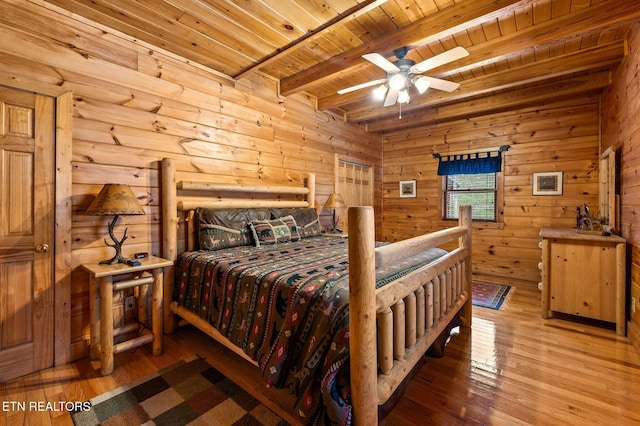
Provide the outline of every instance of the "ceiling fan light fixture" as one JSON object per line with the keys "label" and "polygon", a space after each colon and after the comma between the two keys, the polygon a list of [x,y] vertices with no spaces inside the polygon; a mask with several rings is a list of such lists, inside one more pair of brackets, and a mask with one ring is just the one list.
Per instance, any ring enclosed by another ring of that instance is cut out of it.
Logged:
{"label": "ceiling fan light fixture", "polygon": [[396,60],[392,62],[379,53],[371,53],[361,56],[366,60],[387,72],[385,78],[370,81],[343,89],[338,90],[338,94],[343,94],[369,87],[376,87],[372,93],[376,100],[384,99],[383,106],[387,107],[398,103],[409,103],[410,97],[408,92],[411,86],[415,86],[418,93],[423,95],[429,88],[451,92],[456,90],[461,84],[450,81],[419,74],[469,55],[469,51],[460,46],[439,54],[418,63],[406,56],[409,47],[404,47],[394,50]]}
{"label": "ceiling fan light fixture", "polygon": [[424,94],[429,88],[430,87],[430,83],[427,79],[423,78],[418,78],[414,80],[414,85],[420,94]]}
{"label": "ceiling fan light fixture", "polygon": [[399,90],[404,88],[406,85],[406,76],[400,73],[395,74],[389,78],[388,83],[390,88],[395,90]]}
{"label": "ceiling fan light fixture", "polygon": [[398,97],[397,102],[400,103],[407,103],[410,101],[410,97],[407,90],[405,88],[398,93]]}
{"label": "ceiling fan light fixture", "polygon": [[387,92],[387,86],[384,84],[380,85],[380,86],[373,90],[373,95],[376,100],[384,100]]}

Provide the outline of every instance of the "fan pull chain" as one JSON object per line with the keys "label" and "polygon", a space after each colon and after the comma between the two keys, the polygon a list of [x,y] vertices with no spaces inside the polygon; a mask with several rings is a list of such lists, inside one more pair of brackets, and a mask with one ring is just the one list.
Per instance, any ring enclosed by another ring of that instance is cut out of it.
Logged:
{"label": "fan pull chain", "polygon": [[402,103],[399,103],[399,119],[402,119]]}

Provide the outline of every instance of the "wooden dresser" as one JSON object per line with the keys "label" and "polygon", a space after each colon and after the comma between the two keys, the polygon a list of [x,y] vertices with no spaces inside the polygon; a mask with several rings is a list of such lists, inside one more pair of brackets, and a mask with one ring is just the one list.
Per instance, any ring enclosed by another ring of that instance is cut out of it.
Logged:
{"label": "wooden dresser", "polygon": [[615,323],[617,335],[626,335],[625,312],[626,303],[625,294],[625,266],[626,240],[618,236],[603,236],[577,233],[576,229],[562,228],[542,228],[540,232],[542,251],[542,318],[549,318],[553,316],[553,311]]}

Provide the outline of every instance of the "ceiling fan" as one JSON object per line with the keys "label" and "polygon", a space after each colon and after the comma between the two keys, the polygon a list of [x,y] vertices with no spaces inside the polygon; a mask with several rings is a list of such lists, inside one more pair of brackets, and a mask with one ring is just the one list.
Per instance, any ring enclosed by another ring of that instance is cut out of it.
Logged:
{"label": "ceiling fan", "polygon": [[413,85],[421,95],[430,87],[450,92],[458,88],[458,83],[426,76],[420,74],[429,70],[469,55],[469,52],[464,48],[460,46],[418,63],[405,57],[408,51],[407,46],[395,50],[394,54],[397,59],[392,62],[388,60],[383,56],[377,53],[366,54],[362,57],[387,72],[387,77],[339,90],[337,94],[343,94],[380,84],[374,91],[375,98],[384,99],[384,107],[400,103],[408,103],[410,99],[408,88]]}

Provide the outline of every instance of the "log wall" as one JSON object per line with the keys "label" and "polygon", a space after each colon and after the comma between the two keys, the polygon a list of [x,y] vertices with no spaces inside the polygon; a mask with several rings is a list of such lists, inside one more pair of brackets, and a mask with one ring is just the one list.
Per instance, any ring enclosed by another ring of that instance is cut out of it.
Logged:
{"label": "log wall", "polygon": [[[618,170],[620,202],[621,235],[627,239],[627,253],[628,297],[627,310],[629,319],[628,336],[638,351],[640,351],[640,284],[640,226],[638,216],[640,205],[640,178],[638,174],[640,167],[640,155],[637,148],[640,144],[640,80],[637,75],[640,64],[640,24],[635,23],[628,36],[629,54],[613,74],[613,85],[603,94],[603,149],[614,148],[619,159]],[[632,309],[634,303],[629,300],[635,299],[636,311]]]}
{"label": "log wall", "polygon": [[[595,211],[598,206],[599,111],[600,96],[595,94],[491,115],[482,116],[415,129],[384,134],[383,151],[384,162],[383,201],[384,212],[382,237],[389,242],[451,226],[451,222],[442,220],[440,189],[440,178],[436,175],[438,160],[432,157],[433,152],[442,154],[494,150],[504,144],[511,148],[503,154],[504,207],[500,209],[501,224],[474,222],[473,242],[473,271],[477,273],[535,281],[540,281],[538,235],[541,227],[575,227],[576,207],[586,202]],[[532,196],[532,176],[534,172],[552,172],[563,171],[564,194],[556,196]],[[417,180],[417,198],[399,198],[399,180]]]}
{"label": "log wall", "polygon": [[[333,187],[335,153],[375,167],[377,188],[381,187],[381,149],[379,135],[366,134],[362,128],[344,123],[341,118],[315,111],[314,101],[301,95],[278,97],[275,82],[258,76],[236,82],[214,71],[201,67],[42,2],[0,1],[0,74],[4,82],[12,80],[59,88],[73,92],[72,200],[71,305],[69,322],[72,343],[71,359],[86,355],[86,336],[89,314],[87,275],[78,268],[82,263],[99,261],[112,256],[112,249],[104,245],[109,217],[85,216],[84,211],[105,182],[130,184],[147,213],[143,216],[122,216],[116,231],[117,236],[128,226],[128,238],[123,247],[123,255],[144,251],[161,256],[159,161],[164,157],[176,158],[180,171],[206,172],[225,183],[287,184],[302,180],[308,170],[316,174],[318,208],[322,206]],[[321,212],[321,222],[330,226],[331,212]],[[374,199],[381,200],[379,188]]]}

